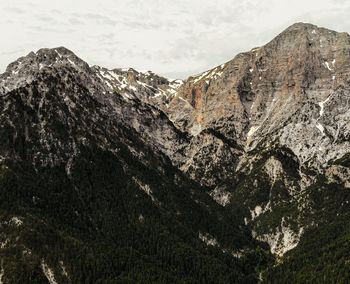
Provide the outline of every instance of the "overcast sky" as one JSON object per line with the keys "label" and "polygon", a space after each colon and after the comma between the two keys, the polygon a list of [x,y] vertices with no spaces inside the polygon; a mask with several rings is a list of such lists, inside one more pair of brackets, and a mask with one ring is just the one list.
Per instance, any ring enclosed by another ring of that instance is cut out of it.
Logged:
{"label": "overcast sky", "polygon": [[238,53],[266,43],[288,26],[296,22],[308,22],[339,31],[350,32],[350,0],[227,0],[56,0],[0,0],[0,33],[1,37],[0,58],[0,72],[4,71],[7,65],[19,57],[43,47],[65,46],[91,65],[95,64],[109,68],[122,67],[132,67],[142,71],[150,70],[171,78],[184,78],[225,62],[231,59]]}

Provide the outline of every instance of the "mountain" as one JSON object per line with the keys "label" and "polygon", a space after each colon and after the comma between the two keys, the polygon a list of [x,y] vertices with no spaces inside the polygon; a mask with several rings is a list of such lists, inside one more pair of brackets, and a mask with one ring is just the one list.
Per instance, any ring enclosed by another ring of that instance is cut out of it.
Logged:
{"label": "mountain", "polygon": [[350,36],[308,24],[297,23],[288,28],[264,46],[239,54],[229,62],[184,80],[168,80],[149,71],[144,73],[131,69],[109,69],[89,65],[66,48],[42,49],[12,62],[0,77],[0,262],[0,283],[298,283],[313,282],[322,283],[345,282],[349,275],[350,219],[349,209],[350,191]]}

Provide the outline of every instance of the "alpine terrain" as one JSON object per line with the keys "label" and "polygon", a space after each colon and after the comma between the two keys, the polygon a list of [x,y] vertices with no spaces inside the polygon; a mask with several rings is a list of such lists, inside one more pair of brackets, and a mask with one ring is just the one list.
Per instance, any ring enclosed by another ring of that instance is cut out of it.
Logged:
{"label": "alpine terrain", "polygon": [[0,77],[0,283],[241,283],[347,283],[350,274],[350,35],[298,22],[288,28],[267,44],[237,55],[231,61],[184,80],[170,80],[149,72],[142,73],[132,69],[109,69],[89,65],[66,48],[41,49],[11,63]]}

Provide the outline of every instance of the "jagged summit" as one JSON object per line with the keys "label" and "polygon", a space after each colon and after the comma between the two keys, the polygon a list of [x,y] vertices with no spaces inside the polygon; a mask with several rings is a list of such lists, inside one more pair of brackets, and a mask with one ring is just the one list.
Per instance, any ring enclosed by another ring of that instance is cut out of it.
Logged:
{"label": "jagged summit", "polygon": [[350,36],[346,33],[341,33],[311,24],[303,23],[297,23],[292,25],[286,29],[269,42],[265,47],[277,45],[279,49],[288,48],[297,48],[302,46],[306,49],[314,50],[319,50],[323,52],[322,50],[329,49],[336,46],[342,47],[344,45],[348,45]]}
{"label": "jagged summit", "polygon": [[90,67],[85,61],[81,59],[68,49],[64,47],[59,47],[55,48],[45,48],[41,49],[36,52],[31,52],[26,56],[20,58],[9,65],[4,73],[0,75],[0,92],[3,94],[21,86],[24,86],[33,80],[36,80],[38,76],[55,76],[59,74],[65,76],[68,74],[74,74],[78,76],[80,81],[82,81],[93,90],[97,84],[101,84],[100,88],[103,93],[110,92],[116,92],[126,99],[138,98],[147,101],[152,100],[155,104],[166,105],[169,101],[170,96],[174,95],[178,87],[182,84],[182,80],[169,80],[150,71],[144,73],[131,68],[116,68],[112,70],[98,66],[94,66]]}
{"label": "jagged summit", "polygon": [[14,62],[8,65],[5,73],[11,73],[17,74],[24,67],[32,67],[32,69],[36,69],[40,70],[45,67],[51,67],[65,65],[69,65],[78,67],[86,69],[89,65],[81,59],[68,49],[64,47],[58,47],[56,48],[44,48],[40,49],[36,52],[30,52],[27,56],[21,57]]}
{"label": "jagged summit", "polygon": [[310,23],[300,22],[298,22],[293,24],[288,27],[283,31],[279,34],[282,35],[290,32],[301,33],[315,34],[318,32],[325,35],[331,36],[335,34],[341,34],[348,35],[348,33],[346,32],[339,32],[329,29],[325,27],[318,26],[314,24]]}
{"label": "jagged summit", "polygon": [[326,29],[322,27],[318,27],[318,26],[311,23],[298,22],[293,24],[288,27],[283,31],[279,34],[282,34],[293,31],[297,32],[301,32],[302,33],[306,31],[311,31],[315,30],[315,31],[319,29]]}

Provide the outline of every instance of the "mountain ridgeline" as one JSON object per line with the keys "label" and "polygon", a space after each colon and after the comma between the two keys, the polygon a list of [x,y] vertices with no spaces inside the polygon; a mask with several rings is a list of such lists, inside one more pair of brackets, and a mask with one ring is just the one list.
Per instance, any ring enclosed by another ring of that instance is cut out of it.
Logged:
{"label": "mountain ridgeline", "polygon": [[0,283],[252,283],[346,283],[350,276],[350,90],[350,35],[297,22],[264,46],[239,54],[230,61],[186,80],[168,80],[149,71],[144,73],[131,69],[109,69],[89,65],[66,48],[40,49],[10,64],[0,79]]}

